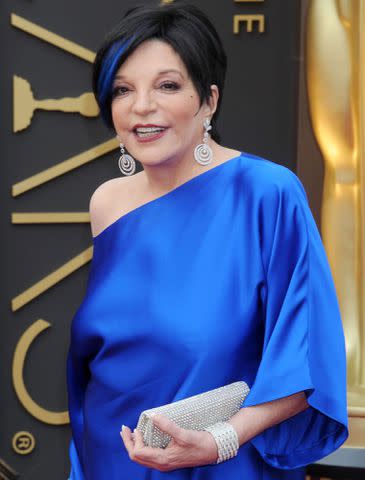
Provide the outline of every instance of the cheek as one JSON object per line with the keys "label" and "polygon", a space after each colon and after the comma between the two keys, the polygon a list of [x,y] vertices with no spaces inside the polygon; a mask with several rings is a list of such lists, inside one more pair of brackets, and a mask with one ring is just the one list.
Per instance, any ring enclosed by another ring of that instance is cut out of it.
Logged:
{"label": "cheek", "polygon": [[197,120],[198,116],[197,113],[199,109],[199,104],[197,100],[194,95],[188,95],[179,97],[169,101],[166,107],[171,115],[171,119],[174,124],[180,128],[189,128],[189,126],[193,126]]}
{"label": "cheek", "polygon": [[113,123],[117,131],[125,128],[127,128],[127,118],[125,106],[120,101],[116,100],[112,102],[111,107],[111,112]]}

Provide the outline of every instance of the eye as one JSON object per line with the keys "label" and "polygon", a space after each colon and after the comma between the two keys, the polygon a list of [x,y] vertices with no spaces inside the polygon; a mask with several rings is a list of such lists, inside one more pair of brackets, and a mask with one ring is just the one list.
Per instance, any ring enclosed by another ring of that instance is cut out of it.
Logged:
{"label": "eye", "polygon": [[166,82],[160,85],[160,87],[161,89],[169,91],[175,91],[179,89],[180,87],[179,85],[173,82]]}
{"label": "eye", "polygon": [[128,88],[124,86],[117,86],[113,88],[112,92],[112,96],[113,98],[117,96],[125,95],[128,92]]}

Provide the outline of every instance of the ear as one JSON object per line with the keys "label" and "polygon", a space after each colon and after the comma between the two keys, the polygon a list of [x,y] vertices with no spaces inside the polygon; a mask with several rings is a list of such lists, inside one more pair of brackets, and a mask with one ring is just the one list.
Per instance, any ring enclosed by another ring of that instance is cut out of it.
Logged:
{"label": "ear", "polygon": [[218,85],[211,85],[211,93],[208,101],[206,105],[206,116],[208,116],[212,118],[217,108],[218,101],[219,97],[219,90],[217,86]]}

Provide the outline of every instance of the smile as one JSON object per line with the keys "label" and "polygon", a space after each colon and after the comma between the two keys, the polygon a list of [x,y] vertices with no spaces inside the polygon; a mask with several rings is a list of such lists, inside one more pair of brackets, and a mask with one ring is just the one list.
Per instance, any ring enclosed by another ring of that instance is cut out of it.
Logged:
{"label": "smile", "polygon": [[168,129],[166,127],[156,126],[147,126],[145,127],[139,126],[133,129],[133,130],[138,140],[143,142],[148,141],[153,141],[163,136],[164,132]]}

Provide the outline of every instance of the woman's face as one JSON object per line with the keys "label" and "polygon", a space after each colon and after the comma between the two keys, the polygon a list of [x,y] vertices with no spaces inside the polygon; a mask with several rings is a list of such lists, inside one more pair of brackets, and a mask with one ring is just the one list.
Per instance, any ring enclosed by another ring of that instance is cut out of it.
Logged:
{"label": "woman's face", "polygon": [[199,97],[182,60],[169,44],[158,40],[150,40],[141,44],[127,59],[116,73],[113,86],[112,115],[114,126],[118,135],[130,153],[144,164],[149,165],[155,165],[176,160],[185,156],[193,159],[193,152],[196,145],[202,142],[204,129],[203,124],[205,118],[211,118],[215,110],[218,95],[216,86],[212,86],[212,100],[209,105],[205,103],[199,109]]}

